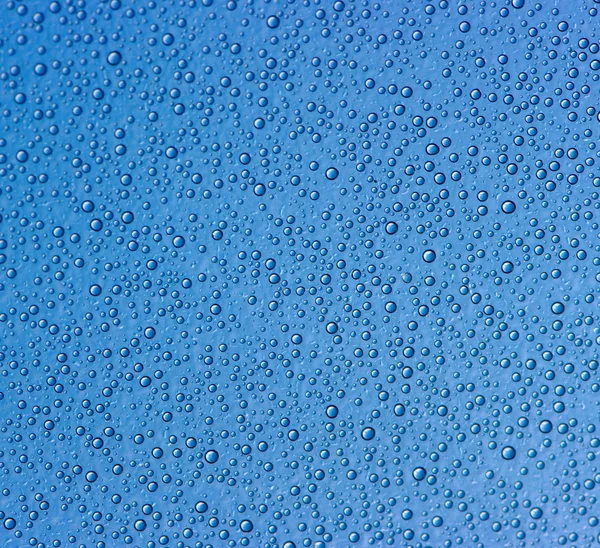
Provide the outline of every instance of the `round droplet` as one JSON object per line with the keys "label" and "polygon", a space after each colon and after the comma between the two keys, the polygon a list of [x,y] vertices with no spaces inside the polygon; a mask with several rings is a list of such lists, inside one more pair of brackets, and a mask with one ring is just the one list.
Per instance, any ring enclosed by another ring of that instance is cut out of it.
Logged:
{"label": "round droplet", "polygon": [[430,263],[434,262],[436,258],[436,254],[434,250],[429,249],[423,252],[423,259],[426,263]]}
{"label": "round droplet", "polygon": [[86,474],[85,478],[88,482],[92,483],[96,481],[98,478],[98,474],[94,471],[90,471]]}
{"label": "round droplet", "polygon": [[212,464],[216,463],[219,459],[219,455],[217,451],[215,450],[208,450],[205,455],[205,459],[207,463]]}
{"label": "round droplet", "polygon": [[394,410],[394,414],[397,416],[402,416],[405,414],[406,410],[405,406],[403,404],[399,403],[395,405]]}
{"label": "round droplet", "polygon": [[396,312],[397,308],[396,302],[390,301],[385,304],[385,311],[390,314]]}
{"label": "round droplet", "polygon": [[331,167],[326,170],[326,178],[329,180],[334,180],[338,177],[339,173],[338,169],[335,168],[335,167]]}
{"label": "round droplet", "polygon": [[121,53],[118,51],[113,51],[108,54],[107,58],[107,62],[111,65],[116,65],[120,63],[122,58]]}
{"label": "round droplet", "polygon": [[205,513],[208,509],[208,504],[204,501],[198,501],[195,506],[195,510],[199,513]]}
{"label": "round droplet", "polygon": [[274,29],[278,27],[280,23],[279,17],[275,16],[269,16],[267,19],[267,26],[272,29]]}
{"label": "round droplet", "polygon": [[337,406],[333,405],[331,405],[326,408],[326,414],[328,418],[332,419],[337,417],[339,412]]}
{"label": "round droplet", "polygon": [[252,531],[254,526],[253,525],[252,521],[248,520],[242,520],[240,523],[240,528],[243,532],[247,533]]}
{"label": "round droplet", "polygon": [[392,235],[398,232],[398,226],[396,222],[392,221],[391,221],[386,224],[385,229],[386,233],[390,235]]}
{"label": "round droplet", "polygon": [[503,273],[506,274],[507,274],[511,273],[514,269],[514,264],[510,261],[506,261],[502,264],[501,268]]}
{"label": "round droplet", "polygon": [[374,438],[376,434],[375,430],[371,427],[367,427],[362,430],[361,435],[361,436],[364,440],[369,441],[373,439]]}
{"label": "round droplet", "polygon": [[422,481],[426,476],[426,470],[422,467],[417,467],[413,470],[412,474],[414,479],[418,481]]}
{"label": "round droplet", "polygon": [[538,507],[532,507],[530,511],[530,515],[532,518],[533,519],[540,519],[543,515],[543,511]]}
{"label": "round droplet", "polygon": [[515,212],[516,208],[516,207],[515,203],[511,200],[507,200],[503,202],[501,207],[502,211],[506,214],[511,214]]}
{"label": "round droplet", "polygon": [[503,459],[506,460],[511,460],[515,458],[516,454],[516,450],[511,446],[507,446],[502,449],[501,454]]}
{"label": "round droplet", "polygon": [[128,224],[132,223],[134,219],[134,215],[132,212],[128,211],[127,211],[122,214],[121,219],[123,223]]}

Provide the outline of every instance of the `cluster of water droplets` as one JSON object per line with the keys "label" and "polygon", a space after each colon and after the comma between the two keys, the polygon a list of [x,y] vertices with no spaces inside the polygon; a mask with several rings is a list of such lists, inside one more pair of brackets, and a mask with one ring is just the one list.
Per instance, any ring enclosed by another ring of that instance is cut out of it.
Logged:
{"label": "cluster of water droplets", "polygon": [[596,2],[481,1],[463,3],[348,0],[26,1],[9,0],[3,4],[0,43],[0,543],[3,547],[156,548],[403,546],[407,547],[592,546],[600,542],[598,401],[600,242],[600,177],[596,168],[600,53]]}

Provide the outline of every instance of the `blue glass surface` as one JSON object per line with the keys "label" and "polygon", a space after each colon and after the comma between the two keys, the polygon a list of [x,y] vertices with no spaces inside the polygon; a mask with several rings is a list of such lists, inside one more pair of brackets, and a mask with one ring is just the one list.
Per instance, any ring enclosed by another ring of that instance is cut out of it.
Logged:
{"label": "blue glass surface", "polygon": [[457,547],[597,546],[600,541],[598,491],[598,289],[600,281],[598,139],[600,53],[597,2],[364,0],[7,1],[0,17],[0,547],[146,548]]}

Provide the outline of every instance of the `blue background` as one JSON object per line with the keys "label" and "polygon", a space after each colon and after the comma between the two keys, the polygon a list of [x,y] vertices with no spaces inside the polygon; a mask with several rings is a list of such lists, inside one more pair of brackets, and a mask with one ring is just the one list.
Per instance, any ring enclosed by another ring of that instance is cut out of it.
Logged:
{"label": "blue background", "polygon": [[598,380],[599,180],[596,167],[600,54],[597,11],[593,2],[353,2],[348,1],[14,2],[3,3],[0,53],[0,545],[8,547],[255,547],[430,546],[590,546],[598,544]]}

